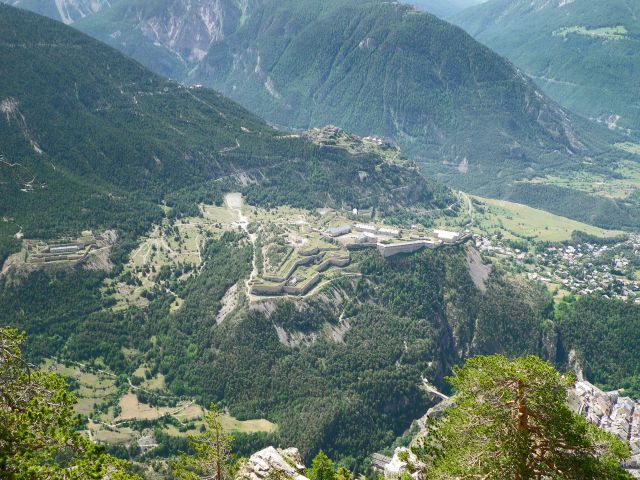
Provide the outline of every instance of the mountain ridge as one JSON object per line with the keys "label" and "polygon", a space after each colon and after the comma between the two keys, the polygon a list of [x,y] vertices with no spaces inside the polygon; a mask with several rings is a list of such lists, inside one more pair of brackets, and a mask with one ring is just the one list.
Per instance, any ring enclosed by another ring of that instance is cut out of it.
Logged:
{"label": "mountain ridge", "polygon": [[[159,204],[169,195],[191,186],[192,192],[179,193],[196,203],[231,183],[242,192],[253,189],[255,197],[270,204],[281,202],[310,206],[351,204],[352,208],[374,204],[391,210],[401,205],[420,204],[441,189],[405,165],[395,164],[376,170],[384,160],[377,153],[351,154],[340,148],[326,148],[308,140],[272,129],[256,116],[212,90],[185,87],[151,73],[122,54],[62,24],[0,4],[0,73],[4,80],[0,86],[0,153],[5,158],[0,165],[0,194],[15,201],[0,205],[0,215],[21,226],[24,237],[50,238],[91,228],[123,228],[142,233],[160,213]],[[323,182],[334,181],[335,190],[330,195],[325,186]],[[294,189],[282,186],[294,176]],[[366,180],[360,178],[359,171],[370,173]],[[408,188],[395,191],[399,184]]]}
{"label": "mountain ridge", "polygon": [[[582,191],[568,180],[557,192],[553,178],[574,178],[577,174],[614,179],[630,176],[623,164],[629,155],[611,146],[625,141],[619,134],[574,115],[548,98],[523,72],[458,29],[413,7],[373,0],[277,2],[272,0],[236,3],[230,0],[217,0],[204,10],[210,18],[204,23],[200,0],[159,0],[151,4],[122,2],[73,24],[126,53],[155,71],[185,83],[213,87],[259,114],[272,124],[295,130],[334,124],[356,134],[389,137],[399,144],[407,157],[419,163],[428,176],[472,193],[526,203],[583,221],[596,221],[598,226],[610,228],[636,228],[637,203],[634,199],[602,198],[603,191]],[[568,207],[560,211],[554,197],[560,196]],[[613,212],[614,224],[606,220],[607,211]],[[625,215],[635,220],[619,222]]]}

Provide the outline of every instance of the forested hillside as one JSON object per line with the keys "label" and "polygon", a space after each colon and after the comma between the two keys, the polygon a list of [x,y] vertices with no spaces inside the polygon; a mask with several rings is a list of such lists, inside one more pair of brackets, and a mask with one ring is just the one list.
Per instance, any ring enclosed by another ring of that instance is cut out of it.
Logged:
{"label": "forested hillside", "polygon": [[624,388],[628,394],[637,398],[640,394],[640,372],[637,367],[640,354],[640,347],[637,336],[629,332],[636,332],[640,325],[640,305],[592,297],[587,297],[561,304],[558,309],[557,318],[563,346],[566,351],[576,350],[578,360],[589,378],[608,389]]}
{"label": "forested hillside", "polygon": [[[76,413],[89,431],[106,433],[111,453],[145,460],[172,455],[185,445],[183,434],[202,426],[171,412],[186,405],[197,413],[217,401],[227,421],[245,428],[249,419],[264,427],[241,432],[239,452],[269,443],[298,446],[307,461],[322,449],[345,465],[363,471],[372,452],[390,446],[432,404],[425,382],[447,392],[446,377],[469,356],[498,353],[511,357],[534,354],[568,367],[572,349],[589,377],[601,384],[637,388],[637,344],[625,329],[638,321],[638,306],[597,297],[567,298],[556,309],[550,284],[530,282],[525,264],[536,264],[531,238],[501,230],[501,217],[488,217],[495,245],[478,235],[478,248],[486,244],[485,258],[471,245],[469,229],[482,228],[480,213],[490,206],[463,193],[455,193],[422,175],[419,166],[382,138],[363,139],[336,129],[281,132],[216,91],[163,79],[117,51],[61,23],[5,5],[0,7],[0,266],[0,324],[26,330],[25,358],[41,370],[64,370],[73,388],[85,395]],[[546,99],[520,71],[455,27],[405,6],[385,2],[265,0],[265,7],[233,1],[238,28],[227,31],[192,75],[242,99],[274,122],[302,127],[335,122],[364,134],[393,137],[429,174],[475,190],[516,199],[595,223],[632,228],[640,225],[629,144],[615,157],[605,152],[608,138]],[[105,256],[103,264],[66,258],[37,256],[44,251],[73,249],[87,236]],[[166,2],[129,2],[133,14],[165,12]],[[629,282],[635,281],[631,260],[611,252],[598,267],[627,262]],[[145,429],[157,443],[146,458],[136,443]],[[608,196],[595,197],[593,177],[609,187]],[[565,269],[549,256],[543,268]],[[507,263],[503,237],[515,259]],[[342,244],[333,232],[350,230]],[[567,176],[584,184],[562,184]],[[611,173],[622,165],[629,175]],[[458,230],[435,233],[434,226]],[[144,412],[122,412],[132,405]],[[584,243],[599,240],[583,233]]]}
{"label": "forested hillside", "polygon": [[637,201],[626,202],[619,196],[602,201],[598,188],[582,202],[583,192],[568,180],[559,192],[546,191],[551,177],[573,180],[577,171],[594,179],[627,178],[636,174],[622,164],[631,155],[611,146],[625,141],[605,128],[579,118],[550,101],[521,71],[456,28],[426,13],[419,13],[411,7],[377,0],[286,1],[264,0],[250,2],[165,0],[157,2],[119,2],[73,25],[124,52],[151,69],[187,84],[202,84],[216,88],[274,124],[303,129],[331,123],[359,134],[389,137],[399,143],[405,155],[419,163],[427,174],[453,186],[487,196],[507,198],[550,210],[558,205],[551,197],[562,196],[568,206],[560,213],[581,220],[593,218],[599,226],[610,227],[612,222],[601,222],[602,217],[630,209],[631,220],[615,221],[614,227],[633,228],[637,225]]}
{"label": "forested hillside", "polygon": [[[27,238],[53,239],[92,228],[116,228],[135,237],[160,218],[161,201],[195,203],[212,198],[227,184],[252,192],[254,201],[263,204],[286,203],[310,208],[346,202],[352,207],[379,205],[392,210],[403,205],[427,205],[448,201],[447,192],[427,182],[411,168],[397,164],[382,168],[383,159],[374,154],[352,155],[339,148],[324,148],[297,136],[286,135],[267,126],[260,119],[213,91],[184,87],[155,75],[112,49],[62,24],[6,6],[0,6],[0,135],[0,195],[13,201],[0,203],[4,251],[16,245],[10,237],[19,232]],[[365,181],[359,172],[370,172]]]}
{"label": "forested hillside", "polygon": [[[473,285],[464,247],[399,257],[385,261],[375,253],[363,253],[354,259],[361,277],[341,279],[315,297],[303,301],[273,300],[256,304],[217,324],[215,315],[226,290],[249,273],[250,253],[246,236],[229,233],[209,243],[204,253],[207,267],[177,291],[186,300],[178,311],[171,310],[172,295],[158,290],[148,307],[118,311],[110,309],[109,298],[97,289],[103,275],[76,271],[32,274],[20,287],[6,283],[0,296],[0,322],[26,329],[29,334],[28,351],[31,359],[61,355],[84,363],[100,357],[114,371],[132,373],[142,362],[153,372],[161,372],[171,393],[196,397],[205,405],[212,401],[223,402],[237,418],[267,418],[280,425],[276,441],[299,446],[307,459],[320,448],[359,467],[369,453],[388,445],[428,408],[430,401],[420,386],[423,377],[441,387],[452,365],[468,354],[494,352],[515,355],[531,352],[545,355],[543,320],[549,301],[545,293],[495,271],[486,284],[486,294]],[[38,294],[47,288],[49,295]]]}
{"label": "forested hillside", "polygon": [[[303,128],[331,122],[360,134],[375,134],[395,139],[409,157],[420,163],[425,172],[459,188],[489,196],[511,198],[526,204],[535,198],[537,207],[549,209],[556,205],[546,191],[547,176],[574,178],[576,170],[588,175],[627,177],[617,169],[627,155],[610,147],[615,137],[604,128],[591,125],[550,102],[527,77],[505,60],[474,41],[463,32],[429,14],[417,12],[406,6],[379,2],[274,2],[265,2],[233,35],[213,47],[189,80],[217,88],[277,124]],[[576,209],[585,213],[582,218],[599,216],[591,207],[599,203],[597,197],[581,203],[572,183],[564,184],[562,193],[571,205],[562,214],[575,218]],[[639,223],[635,219],[617,225],[631,228]],[[617,198],[607,208],[622,209]],[[534,184],[521,189],[522,183],[536,179]]]}
{"label": "forested hillside", "polygon": [[494,194],[497,186],[553,169],[561,170],[577,167],[585,155],[594,155],[593,140],[579,133],[575,120],[541,95],[530,82],[507,62],[456,28],[428,14],[420,13],[401,5],[378,2],[274,2],[265,2],[235,34],[220,45],[215,45],[193,76],[193,81],[212,85],[277,124],[299,127],[332,123],[357,133],[387,136],[398,140],[407,154],[455,185]]}
{"label": "forested hillside", "polygon": [[530,75],[551,98],[574,111],[583,115],[622,129],[640,130],[640,105],[636,93],[640,87],[639,79],[640,67],[640,6],[637,2],[624,0],[600,1],[596,0],[568,1],[491,0],[486,3],[461,12],[450,20],[464,28],[477,39],[508,58]]}

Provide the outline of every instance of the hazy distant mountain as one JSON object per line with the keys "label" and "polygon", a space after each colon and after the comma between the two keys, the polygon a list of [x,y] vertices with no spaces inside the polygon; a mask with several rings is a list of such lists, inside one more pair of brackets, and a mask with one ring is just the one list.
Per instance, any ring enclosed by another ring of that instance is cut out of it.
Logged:
{"label": "hazy distant mountain", "polygon": [[212,44],[222,40],[244,22],[252,8],[262,0],[160,0],[156,1],[140,0],[0,0],[7,4],[38,13],[74,26],[111,45],[141,62],[158,73],[176,79],[181,79],[199,62]]}
{"label": "hazy distant mountain", "polygon": [[533,77],[546,93],[563,105],[585,116],[597,119],[610,125],[640,130],[640,11],[640,2],[624,0],[492,0],[487,3],[470,8],[453,17],[452,21],[460,25],[479,40],[507,57]]}
{"label": "hazy distant mountain", "polygon": [[215,87],[275,124],[298,128],[333,123],[357,133],[386,136],[396,139],[410,156],[423,164],[428,171],[457,186],[492,195],[509,189],[515,180],[583,166],[583,157],[597,157],[597,133],[581,134],[581,123],[549,100],[513,65],[476,41],[459,29],[431,15],[386,2],[273,0],[264,2],[238,30],[223,42],[213,46],[190,80]]}
{"label": "hazy distant mountain", "polygon": [[52,18],[63,22],[67,24],[71,24],[80,19],[98,12],[113,5],[119,0],[0,0],[10,5],[32,11]]}

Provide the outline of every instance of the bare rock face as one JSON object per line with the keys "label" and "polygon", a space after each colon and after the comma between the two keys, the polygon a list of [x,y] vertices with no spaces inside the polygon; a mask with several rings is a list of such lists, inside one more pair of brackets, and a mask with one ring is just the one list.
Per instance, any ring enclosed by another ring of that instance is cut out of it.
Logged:
{"label": "bare rock face", "polygon": [[80,19],[99,12],[111,6],[111,0],[40,0],[36,2],[31,2],[24,0],[3,0],[3,2],[14,6],[31,10],[41,14],[49,16],[66,24],[71,24]]}
{"label": "bare rock face", "polygon": [[237,480],[262,480],[275,474],[289,480],[310,480],[303,475],[305,467],[302,463],[300,455],[296,448],[278,449],[270,446],[252,455],[247,462],[241,468],[236,477]]}
{"label": "bare rock face", "polygon": [[400,447],[395,450],[394,455],[389,463],[384,467],[384,476],[386,480],[398,480],[403,474],[407,474],[415,480],[424,480],[424,472],[426,465],[418,460],[417,456],[409,449],[405,447]]}
{"label": "bare rock face", "polygon": [[570,407],[580,414],[586,417],[588,421],[600,427],[606,431],[618,437],[623,441],[628,442],[632,451],[632,457],[626,466],[633,475],[640,478],[640,403],[628,397],[620,396],[619,391],[604,392],[585,380],[577,382],[574,388],[569,392],[568,399]]}
{"label": "bare rock face", "polygon": [[147,14],[146,9],[141,9],[137,14],[140,29],[145,36],[176,54],[186,62],[196,62],[202,60],[212,43],[225,39],[226,34],[235,29],[242,13],[236,4],[223,0],[177,0],[172,2],[168,2],[165,8],[151,15]]}

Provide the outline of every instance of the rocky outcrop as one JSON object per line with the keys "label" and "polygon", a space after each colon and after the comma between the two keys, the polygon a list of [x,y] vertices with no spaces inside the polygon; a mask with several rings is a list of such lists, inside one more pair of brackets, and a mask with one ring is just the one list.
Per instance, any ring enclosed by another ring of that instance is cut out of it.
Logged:
{"label": "rocky outcrop", "polygon": [[122,51],[157,73],[182,81],[187,79],[191,71],[201,63],[214,44],[221,42],[238,29],[251,14],[255,5],[263,0],[164,0],[160,2],[114,2],[108,11],[95,15],[91,22],[78,22],[75,26],[86,33]]}
{"label": "rocky outcrop", "polygon": [[627,465],[630,472],[640,479],[640,403],[628,397],[621,396],[618,391],[605,392],[586,381],[577,381],[574,388],[569,392],[568,398],[570,407],[578,413],[586,417],[588,421],[600,427],[606,431],[629,443],[632,451],[632,456]]}
{"label": "rocky outcrop", "polygon": [[236,476],[236,480],[262,480],[270,477],[274,477],[292,480],[310,480],[303,475],[305,467],[302,463],[300,455],[296,448],[278,449],[270,446],[252,455],[246,463],[241,468]]}
{"label": "rocky outcrop", "polygon": [[177,0],[167,3],[164,8],[150,15],[144,6],[134,13],[138,21],[138,28],[148,39],[161,45],[178,56],[186,62],[197,62],[202,60],[212,43],[223,40],[229,33],[235,30],[243,13],[235,2],[230,2],[226,0]]}
{"label": "rocky outcrop", "polygon": [[388,480],[397,480],[401,478],[403,474],[407,474],[415,480],[423,480],[426,465],[418,459],[416,455],[409,449],[405,447],[398,447],[395,451],[391,460],[384,468],[384,477]]}

